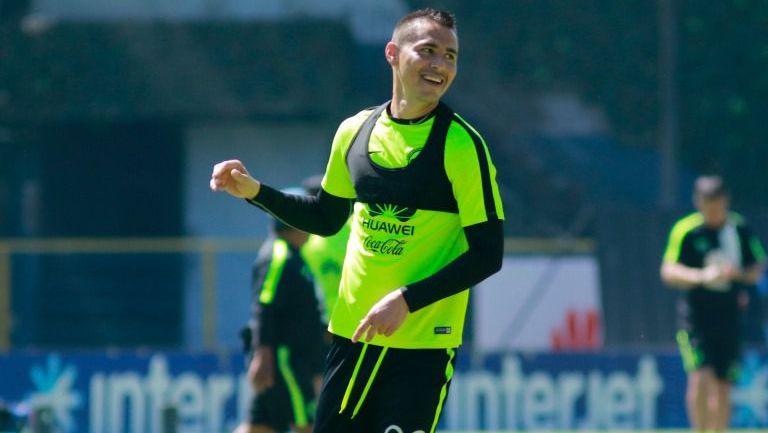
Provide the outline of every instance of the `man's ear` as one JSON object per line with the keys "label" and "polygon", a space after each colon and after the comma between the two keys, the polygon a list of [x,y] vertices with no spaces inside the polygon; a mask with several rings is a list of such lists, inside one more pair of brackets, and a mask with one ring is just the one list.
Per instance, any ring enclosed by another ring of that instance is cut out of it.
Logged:
{"label": "man's ear", "polygon": [[390,65],[395,66],[398,60],[397,56],[398,52],[398,46],[393,42],[391,41],[386,44],[385,49],[385,57],[387,61]]}

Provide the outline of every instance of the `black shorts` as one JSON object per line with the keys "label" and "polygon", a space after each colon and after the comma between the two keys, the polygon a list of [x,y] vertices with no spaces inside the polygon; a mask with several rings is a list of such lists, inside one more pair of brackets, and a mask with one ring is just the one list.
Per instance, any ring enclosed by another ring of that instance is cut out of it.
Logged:
{"label": "black shorts", "polygon": [[733,382],[737,379],[739,371],[741,345],[740,330],[737,326],[730,333],[723,329],[719,332],[704,333],[695,329],[690,331],[680,330],[677,334],[677,340],[685,370],[689,373],[707,367],[711,368],[717,378],[724,381]]}
{"label": "black shorts", "polygon": [[322,388],[318,403],[314,433],[409,433],[417,431],[434,432],[447,395],[455,364],[455,349],[394,349],[360,343],[354,344],[348,339],[334,336],[331,348],[327,356]]}
{"label": "black shorts", "polygon": [[251,405],[249,416],[249,424],[269,426],[278,432],[288,431],[292,426],[303,427],[313,422],[315,400],[314,395],[313,378],[320,373],[316,364],[304,354],[297,354],[293,357],[287,346],[278,346],[275,355],[275,378],[273,386],[254,396]]}

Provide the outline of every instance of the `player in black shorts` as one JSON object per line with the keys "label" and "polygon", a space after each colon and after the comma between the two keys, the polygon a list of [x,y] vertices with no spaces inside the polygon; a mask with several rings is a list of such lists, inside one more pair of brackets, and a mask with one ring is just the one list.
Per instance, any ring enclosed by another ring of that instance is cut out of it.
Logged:
{"label": "player in black shorts", "polygon": [[440,416],[455,366],[456,349],[404,349],[365,344],[354,343],[348,339],[333,335],[333,342],[327,358],[326,373],[321,391],[324,397],[319,403],[318,412],[325,414],[318,421],[317,431],[347,433],[368,431],[383,433],[433,432]]}
{"label": "player in black shorts", "polygon": [[392,73],[392,99],[343,120],[335,134],[319,194],[300,197],[283,194],[253,178],[240,160],[230,160],[215,164],[210,183],[212,189],[243,199],[302,230],[325,236],[337,233],[351,217],[350,230],[337,299],[328,327],[334,338],[327,360],[316,414],[315,433],[434,433],[453,377],[456,350],[461,344],[470,288],[500,269],[503,261],[503,206],[489,147],[474,127],[441,100],[456,76],[460,46],[454,16],[446,11],[422,9],[401,17],[383,51]]}
{"label": "player in black shorts", "polygon": [[274,220],[273,234],[265,242],[254,265],[253,272],[254,301],[253,306],[253,317],[250,324],[252,331],[252,356],[248,369],[248,377],[257,392],[253,399],[248,422],[238,427],[238,433],[280,433],[290,431],[305,433],[311,432],[316,397],[322,371],[324,326],[312,277],[298,249],[306,242],[308,234]]}
{"label": "player in black shorts", "polygon": [[740,353],[745,285],[755,285],[762,274],[766,257],[762,244],[751,232],[740,215],[729,212],[729,194],[718,176],[702,176],[696,180],[694,191],[694,203],[698,211],[679,220],[672,228],[661,268],[662,279],[672,287],[685,290],[685,296],[680,303],[680,329],[676,335],[688,380],[686,402],[691,426],[698,431],[722,431],[727,427],[730,416],[730,387],[736,376]]}

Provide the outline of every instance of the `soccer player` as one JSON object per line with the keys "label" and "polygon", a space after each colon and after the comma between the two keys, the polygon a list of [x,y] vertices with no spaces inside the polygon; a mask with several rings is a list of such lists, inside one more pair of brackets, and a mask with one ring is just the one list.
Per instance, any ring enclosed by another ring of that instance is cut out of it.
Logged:
{"label": "soccer player", "polygon": [[764,270],[766,256],[762,244],[751,232],[740,215],[729,212],[729,195],[720,177],[703,175],[696,180],[694,188],[694,202],[697,212],[682,218],[672,228],[661,268],[661,276],[664,282],[686,292],[681,304],[681,328],[677,334],[677,340],[688,377],[686,404],[692,429],[699,431],[722,431],[726,429],[730,418],[730,390],[736,374],[740,355],[741,331],[741,313],[740,298],[745,285],[755,285]]}
{"label": "soccer player", "polygon": [[457,347],[461,344],[469,288],[501,269],[503,251],[502,206],[488,147],[479,133],[440,99],[456,77],[460,46],[452,13],[425,8],[411,13],[400,19],[383,53],[392,70],[392,100],[372,109],[365,110],[343,121],[336,132],[320,193],[316,196],[294,196],[283,194],[253,178],[240,161],[230,160],[214,165],[210,187],[244,199],[297,228],[325,236],[339,231],[352,211],[351,232],[340,285],[339,298],[331,316],[329,331],[335,336],[326,363],[315,426],[315,433],[351,433],[434,432],[446,397],[453,372]]}
{"label": "soccer player", "polygon": [[283,433],[291,429],[298,433],[310,433],[314,411],[312,404],[316,399],[322,368],[324,325],[321,320],[319,304],[315,292],[313,279],[299,251],[309,235],[275,220],[269,237],[262,246],[253,268],[253,285],[254,291],[253,314],[250,326],[255,330],[251,344],[253,351],[248,370],[248,377],[257,393],[253,398],[248,422],[238,427],[237,433]]}

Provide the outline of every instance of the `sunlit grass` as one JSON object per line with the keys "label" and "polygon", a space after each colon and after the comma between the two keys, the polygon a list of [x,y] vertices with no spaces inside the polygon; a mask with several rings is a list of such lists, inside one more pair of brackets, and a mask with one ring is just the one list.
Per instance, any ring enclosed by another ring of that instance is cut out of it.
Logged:
{"label": "sunlit grass", "polygon": [[[437,433],[519,433],[523,432],[538,433],[694,433],[689,429],[663,429],[641,430],[618,430],[613,429],[609,430],[480,430],[476,431],[472,430],[437,430]],[[768,429],[738,429],[734,428],[726,431],[726,433],[768,433]]]}

